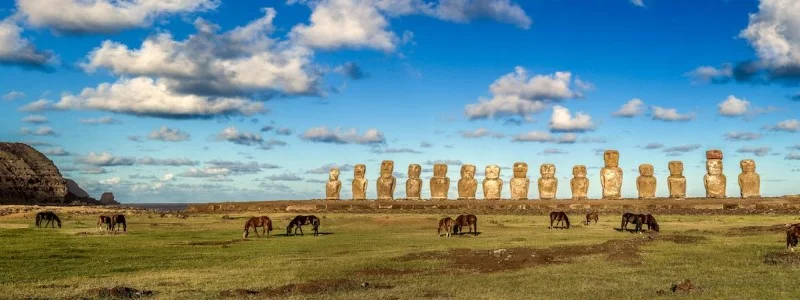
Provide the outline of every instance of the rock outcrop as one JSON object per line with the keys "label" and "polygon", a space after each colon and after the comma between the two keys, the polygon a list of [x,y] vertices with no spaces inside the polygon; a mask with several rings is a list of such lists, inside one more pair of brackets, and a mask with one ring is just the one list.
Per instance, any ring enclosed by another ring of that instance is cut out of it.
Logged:
{"label": "rock outcrop", "polygon": [[99,202],[103,205],[119,205],[120,203],[116,201],[114,195],[110,192],[106,192],[102,194],[102,195]]}
{"label": "rock outcrop", "polygon": [[85,198],[89,198],[90,196],[87,192],[80,187],[74,180],[66,178],[66,183],[68,191],[68,193],[70,193],[77,197]]}
{"label": "rock outcrop", "polygon": [[66,181],[52,161],[38,151],[26,144],[0,142],[0,204],[64,204],[68,189]]}

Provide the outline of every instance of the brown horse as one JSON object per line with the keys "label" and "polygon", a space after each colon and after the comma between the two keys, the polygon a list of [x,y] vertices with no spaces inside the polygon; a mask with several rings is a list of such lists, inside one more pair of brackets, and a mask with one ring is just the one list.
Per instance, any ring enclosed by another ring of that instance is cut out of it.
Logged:
{"label": "brown horse", "polygon": [[449,217],[444,217],[446,218],[442,218],[439,222],[438,230],[437,232],[440,237],[442,236],[442,231],[444,231],[446,236],[449,237],[451,236],[452,229],[454,225],[454,221],[453,219]]}
{"label": "brown horse", "polygon": [[119,231],[119,227],[118,226],[122,227],[123,231],[125,232],[127,231],[127,227],[126,220],[125,216],[121,214],[118,214],[111,217],[111,230],[114,231],[118,232]]}
{"label": "brown horse", "polygon": [[312,229],[314,233],[313,236],[318,236],[319,234],[320,219],[313,215],[303,216],[305,215],[299,215],[292,219],[287,227],[287,236],[292,234],[292,230],[294,227],[294,235],[296,235],[299,228],[301,236],[303,235],[302,225],[312,225]]}
{"label": "brown horse", "polygon": [[453,234],[463,234],[463,226],[468,226],[468,234],[478,235],[477,226],[477,216],[470,214],[468,215],[459,215],[455,220],[453,228]]}
{"label": "brown horse", "polygon": [[599,217],[597,213],[595,212],[591,212],[593,213],[588,213],[586,216],[586,220],[585,224],[588,225],[590,224],[590,221],[594,220],[594,223],[597,224]]}
{"label": "brown horse", "polygon": [[[643,225],[647,224],[648,230],[648,231],[651,230],[655,230],[653,231],[659,232],[659,226],[655,218],[650,214],[645,215],[640,213],[639,217],[641,218],[642,222]],[[641,225],[640,228],[641,230]]]}
{"label": "brown horse", "polygon": [[99,230],[103,227],[105,227],[105,229],[110,231],[112,222],[111,217],[103,215],[99,216],[98,217],[96,229]]}
{"label": "brown horse", "polygon": [[[270,218],[266,216],[259,217],[251,217],[245,224],[243,232],[243,238],[247,238],[249,235],[249,228],[252,227],[255,233],[258,237],[264,236],[269,237],[269,233],[273,230],[272,222]],[[259,236],[258,231],[259,226],[263,228],[261,236]]]}
{"label": "brown horse", "polygon": [[550,215],[550,227],[547,228],[552,230],[554,221],[557,227],[560,222],[562,225],[562,229],[566,228],[567,229],[571,228],[570,227],[570,222],[568,217],[566,213],[562,211],[558,211],[560,212],[551,212]]}
{"label": "brown horse", "polygon": [[622,217],[621,226],[621,230],[627,230],[627,226],[630,222],[631,223],[635,224],[635,229],[636,233],[641,231],[642,223],[642,216],[645,216],[631,213],[624,213]]}
{"label": "brown horse", "polygon": [[61,227],[61,220],[54,214],[56,213],[51,212],[47,211],[49,212],[38,212],[35,218],[35,224],[37,227],[41,227],[42,223],[42,221],[46,221],[48,222],[44,225],[45,229],[49,224],[53,228],[55,228],[56,223],[60,229]]}
{"label": "brown horse", "polygon": [[798,244],[798,240],[800,239],[800,223],[796,223],[798,224],[793,224],[789,225],[789,227],[786,232],[786,241],[787,249],[792,250],[790,251],[794,252],[794,246],[795,248]]}

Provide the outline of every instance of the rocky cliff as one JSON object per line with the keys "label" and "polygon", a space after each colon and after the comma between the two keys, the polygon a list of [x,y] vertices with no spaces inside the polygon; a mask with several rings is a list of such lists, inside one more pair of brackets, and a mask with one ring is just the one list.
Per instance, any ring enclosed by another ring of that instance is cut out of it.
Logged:
{"label": "rocky cliff", "polygon": [[116,201],[114,196],[113,193],[109,192],[104,192],[106,193],[103,193],[100,200],[99,199],[100,204],[105,205],[119,205],[120,203]]}
{"label": "rocky cliff", "polygon": [[53,162],[44,155],[26,144],[0,142],[0,204],[64,204],[67,193],[67,186],[65,180]]}
{"label": "rocky cliff", "polygon": [[74,180],[67,178],[65,178],[68,191],[68,193],[70,193],[77,197],[82,198],[89,198],[90,196],[87,192],[80,187]]}

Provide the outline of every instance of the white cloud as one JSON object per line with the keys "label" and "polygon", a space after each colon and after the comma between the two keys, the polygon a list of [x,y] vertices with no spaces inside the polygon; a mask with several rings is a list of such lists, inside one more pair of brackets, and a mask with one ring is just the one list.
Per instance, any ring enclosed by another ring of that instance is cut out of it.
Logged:
{"label": "white cloud", "polygon": [[186,141],[190,140],[190,135],[187,133],[178,129],[170,128],[166,126],[162,126],[161,128],[152,132],[148,136],[148,140],[155,140],[169,142],[175,142]]}
{"label": "white cloud", "polygon": [[269,175],[264,178],[273,181],[301,181],[304,179],[294,174],[286,173],[281,173],[283,174]]}
{"label": "white cloud", "polygon": [[771,147],[744,147],[736,150],[737,153],[750,153],[756,156],[762,157],[767,155],[771,151]]}
{"label": "white cloud", "polygon": [[174,179],[175,175],[171,173],[168,173],[164,175],[161,180],[162,181],[166,182],[167,181],[172,181]]}
{"label": "white cloud", "polygon": [[216,8],[219,4],[219,0],[142,0],[128,1],[106,0],[60,0],[56,6],[51,0],[17,0],[17,11],[24,16],[28,24],[33,26],[50,28],[58,32],[77,33],[110,33],[130,28],[143,27],[151,25],[154,19],[161,16],[210,10]]}
{"label": "white cloud", "polygon": [[594,125],[589,115],[582,112],[576,112],[573,118],[568,109],[557,105],[553,107],[553,111],[549,125],[550,129],[554,131],[579,131],[579,132],[593,129]]}
{"label": "white cloud", "polygon": [[20,129],[20,133],[24,135],[45,136],[58,136],[58,134],[50,127],[44,126],[40,126],[42,127],[38,127],[35,131],[27,127],[23,127]]}
{"label": "white cloud", "polygon": [[77,159],[76,162],[83,164],[103,167],[106,166],[129,166],[134,164],[135,159],[130,157],[117,157],[107,152],[103,152],[97,155],[95,152],[90,152],[88,155]]}
{"label": "white cloud", "polygon": [[745,114],[750,106],[750,102],[744,99],[737,98],[733,95],[729,95],[726,100],[718,104],[718,114],[725,116],[740,116]]}
{"label": "white cloud", "polygon": [[18,107],[18,111],[23,112],[37,112],[45,110],[49,108],[50,106],[50,101],[42,99],[35,101],[27,104],[19,108]]}
{"label": "white cloud", "polygon": [[79,95],[64,95],[59,102],[52,106],[59,109],[92,109],[133,115],[181,119],[186,118],[208,118],[220,115],[250,115],[264,111],[263,104],[249,101],[241,98],[219,97],[211,97],[176,93],[168,88],[166,83],[161,80],[157,81],[147,77],[138,77],[131,79],[123,78],[112,84],[108,83],[102,83],[96,88],[85,88]]}
{"label": "white cloud", "polygon": [[224,177],[230,174],[232,172],[228,169],[224,168],[211,168],[207,167],[202,169],[192,168],[178,175],[184,177],[204,178],[209,177]]}
{"label": "white cloud", "polygon": [[644,103],[641,99],[633,98],[623,105],[615,112],[611,115],[617,117],[631,118],[642,114],[644,110]]}
{"label": "white cloud", "polygon": [[789,119],[779,122],[777,125],[773,126],[767,126],[764,128],[773,131],[796,132],[800,131],[800,120],[796,119]]}
{"label": "white cloud", "polygon": [[107,124],[120,124],[121,122],[111,117],[101,117],[99,118],[80,119],[79,122],[82,124],[92,125]]}
{"label": "white cloud", "polygon": [[574,85],[571,72],[558,72],[548,75],[538,75],[528,76],[527,70],[518,66],[513,73],[505,74],[490,85],[491,99],[480,98],[478,103],[466,105],[465,113],[469,119],[476,119],[512,116],[518,116],[529,119],[531,114],[540,111],[546,107],[546,101],[558,101],[582,96],[582,89]]}
{"label": "white cloud", "polygon": [[264,141],[261,135],[259,134],[247,132],[240,132],[236,127],[231,126],[226,128],[216,136],[216,139],[220,141],[227,141],[235,144],[244,145],[261,145]]}
{"label": "white cloud", "polygon": [[634,5],[639,7],[643,7],[645,6],[643,2],[643,0],[630,0],[630,2]]}
{"label": "white cloud", "polygon": [[437,6],[433,10],[432,14],[439,19],[462,23],[466,23],[476,19],[490,19],[506,23],[512,24],[520,28],[527,29],[531,26],[532,22],[530,18],[520,6],[508,0],[440,0]]}
{"label": "white cloud", "polygon": [[114,177],[99,181],[100,184],[107,185],[115,185],[119,184],[122,180],[118,177]]}
{"label": "white cloud", "polygon": [[505,137],[505,134],[498,132],[494,132],[485,128],[479,128],[473,131],[461,131],[461,133],[460,133],[462,137],[472,139],[476,138],[480,138],[488,136],[498,139]]}
{"label": "white cloud", "polygon": [[800,160],[800,153],[787,153],[784,159],[787,160]]}
{"label": "white cloud", "polygon": [[[43,67],[48,64],[55,62],[55,58],[51,53],[38,50],[31,42],[30,40],[26,39],[21,36],[23,29],[17,25],[14,17],[9,17],[0,21],[0,64],[8,64],[39,68]],[[51,7],[58,7],[52,4]]]}
{"label": "white cloud", "polygon": [[543,131],[532,131],[524,133],[513,136],[512,142],[531,142],[548,143],[571,144],[577,142],[577,135],[573,133],[566,133],[562,135],[558,136],[552,136],[549,132]]}
{"label": "white cloud", "polygon": [[381,132],[376,129],[368,129],[361,135],[356,128],[343,130],[339,128],[334,129],[330,129],[327,127],[316,127],[307,130],[301,137],[302,139],[314,142],[342,144],[360,144],[364,145],[373,144],[380,144],[385,143],[385,138],[382,132]]}
{"label": "white cloud", "polygon": [[23,122],[28,123],[37,124],[41,124],[49,122],[47,117],[40,115],[29,115],[22,119]]}
{"label": "white cloud", "polygon": [[748,27],[740,32],[740,36],[748,40],[755,49],[762,63],[775,68],[800,66],[800,19],[800,1],[790,0],[762,0],[759,5],[759,12],[750,15]]}
{"label": "white cloud", "polygon": [[144,157],[136,159],[136,163],[141,165],[162,166],[194,166],[198,163],[187,158],[173,158],[161,159],[149,157]]}
{"label": "white cloud", "polygon": [[729,132],[725,134],[725,139],[731,141],[750,141],[759,139],[763,136],[762,135],[758,133],[748,132]]}
{"label": "white cloud", "polygon": [[677,109],[671,108],[664,108],[656,106],[651,107],[652,113],[652,119],[657,120],[669,122],[674,122],[689,121],[694,119],[695,115],[693,114],[682,114],[677,111]]}
{"label": "white cloud", "polygon": [[58,147],[55,148],[53,148],[42,151],[41,152],[46,155],[51,156],[68,156],[71,154],[62,148]]}
{"label": "white cloud", "polygon": [[9,92],[3,95],[2,94],[2,99],[6,101],[12,101],[23,97],[26,95],[22,92],[13,90]]}
{"label": "white cloud", "polygon": [[723,83],[727,82],[731,80],[733,76],[733,67],[730,63],[726,63],[719,67],[707,66],[700,66],[684,75],[690,78],[693,84],[712,83]]}

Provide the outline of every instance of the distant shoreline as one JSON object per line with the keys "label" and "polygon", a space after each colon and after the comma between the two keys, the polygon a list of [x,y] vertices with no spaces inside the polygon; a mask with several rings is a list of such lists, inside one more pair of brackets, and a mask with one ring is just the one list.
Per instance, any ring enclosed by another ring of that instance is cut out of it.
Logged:
{"label": "distant shoreline", "polygon": [[121,203],[120,206],[132,207],[137,208],[150,209],[159,211],[180,210],[182,211],[187,209],[189,205],[195,204],[197,203]]}

